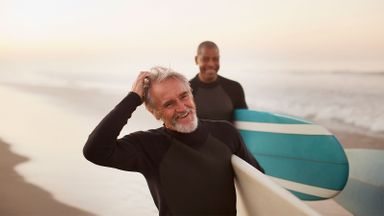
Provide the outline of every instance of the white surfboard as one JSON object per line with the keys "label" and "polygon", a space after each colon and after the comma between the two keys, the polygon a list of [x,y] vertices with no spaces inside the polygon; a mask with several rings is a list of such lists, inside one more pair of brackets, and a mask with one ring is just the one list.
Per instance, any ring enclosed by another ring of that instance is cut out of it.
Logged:
{"label": "white surfboard", "polygon": [[298,198],[282,187],[275,183],[259,171],[237,156],[233,155],[232,158],[232,164],[236,178],[235,177],[237,196],[237,211],[239,216],[278,215],[310,215],[316,216],[320,214],[311,208]]}

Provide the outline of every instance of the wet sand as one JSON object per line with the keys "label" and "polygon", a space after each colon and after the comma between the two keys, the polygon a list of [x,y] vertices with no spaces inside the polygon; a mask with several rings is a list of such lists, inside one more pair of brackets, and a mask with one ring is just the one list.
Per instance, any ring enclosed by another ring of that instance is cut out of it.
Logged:
{"label": "wet sand", "polygon": [[54,215],[61,216],[90,216],[94,214],[82,210],[59,202],[48,192],[43,189],[33,185],[27,182],[15,171],[15,167],[20,164],[28,161],[28,158],[15,154],[10,151],[10,146],[6,143],[0,140],[0,183],[0,215],[15,216],[50,216]]}

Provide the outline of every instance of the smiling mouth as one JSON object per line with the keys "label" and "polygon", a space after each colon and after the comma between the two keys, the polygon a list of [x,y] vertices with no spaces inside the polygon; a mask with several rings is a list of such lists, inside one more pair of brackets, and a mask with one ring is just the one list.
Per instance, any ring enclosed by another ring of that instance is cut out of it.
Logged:
{"label": "smiling mouth", "polygon": [[185,118],[189,115],[190,111],[187,111],[183,113],[178,115],[177,118],[177,119],[181,119]]}
{"label": "smiling mouth", "polygon": [[190,115],[191,113],[192,115],[192,110],[190,109],[188,110],[186,110],[186,111],[175,116],[174,121],[175,123],[179,120],[187,119]]}
{"label": "smiling mouth", "polygon": [[216,70],[214,69],[207,69],[206,72],[209,73],[216,73]]}

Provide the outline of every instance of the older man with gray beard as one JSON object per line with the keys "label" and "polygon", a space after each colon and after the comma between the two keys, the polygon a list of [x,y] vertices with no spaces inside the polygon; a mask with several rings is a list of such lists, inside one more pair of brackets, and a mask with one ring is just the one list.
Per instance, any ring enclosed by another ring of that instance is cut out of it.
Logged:
{"label": "older man with gray beard", "polygon": [[[247,150],[238,131],[229,122],[208,120],[198,120],[195,105],[188,80],[182,75],[168,68],[156,67],[147,72],[141,72],[134,83],[131,91],[98,125],[90,135],[84,147],[84,156],[90,161],[98,165],[142,173],[147,181],[152,197],[159,211],[159,215],[236,215],[236,196],[234,184],[234,175],[231,163],[231,155],[235,154],[263,172],[259,164]],[[118,139],[118,135],[133,113],[144,101],[147,110],[157,119],[165,123],[160,128],[134,132]]]}

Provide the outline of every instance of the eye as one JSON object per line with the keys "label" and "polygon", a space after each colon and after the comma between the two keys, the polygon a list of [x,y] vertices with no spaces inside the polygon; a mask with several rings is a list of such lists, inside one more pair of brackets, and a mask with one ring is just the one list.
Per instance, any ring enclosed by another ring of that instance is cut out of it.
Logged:
{"label": "eye", "polygon": [[180,97],[181,100],[185,100],[189,98],[189,93],[185,92],[186,93],[183,93]]}
{"label": "eye", "polygon": [[170,108],[175,104],[172,102],[167,102],[162,106],[165,108]]}
{"label": "eye", "polygon": [[211,58],[207,57],[203,57],[202,60],[204,62],[209,62],[209,59]]}

